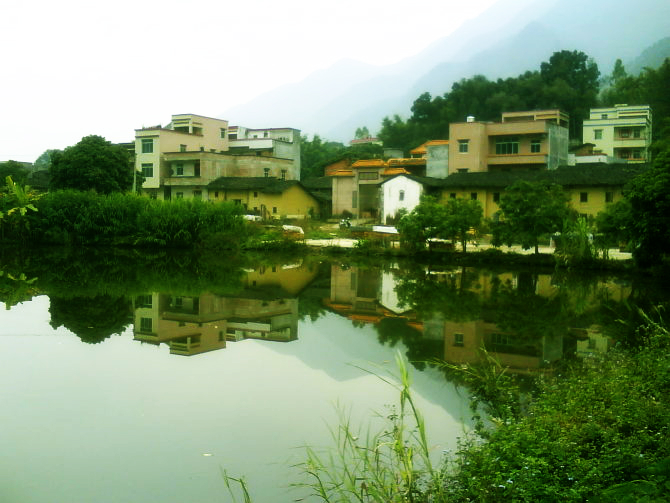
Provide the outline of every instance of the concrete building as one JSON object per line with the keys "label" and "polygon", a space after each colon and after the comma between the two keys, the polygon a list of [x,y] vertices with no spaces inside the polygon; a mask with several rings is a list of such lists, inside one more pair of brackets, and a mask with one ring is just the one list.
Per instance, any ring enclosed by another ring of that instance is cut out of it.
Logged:
{"label": "concrete building", "polygon": [[560,165],[567,165],[568,151],[568,115],[558,110],[544,110],[540,111],[512,112],[503,113],[501,123],[477,122],[474,117],[468,117],[467,122],[450,124],[449,131],[450,140],[449,147],[449,174],[471,172],[556,169]]}
{"label": "concrete building", "polygon": [[650,106],[646,105],[632,106],[621,104],[608,108],[599,108],[591,109],[589,119],[583,122],[583,141],[595,144],[594,151],[630,163],[639,163],[649,161],[649,148],[652,137],[652,115]]}
{"label": "concrete building", "polygon": [[273,177],[284,180],[298,180],[300,167],[300,138],[299,131],[287,128],[281,129],[253,130],[237,127],[229,128],[228,121],[191,114],[172,115],[172,120],[166,127],[156,126],[136,130],[135,147],[135,168],[145,176],[142,192],[152,197],[162,199],[199,197],[209,199],[208,184],[219,177]]}

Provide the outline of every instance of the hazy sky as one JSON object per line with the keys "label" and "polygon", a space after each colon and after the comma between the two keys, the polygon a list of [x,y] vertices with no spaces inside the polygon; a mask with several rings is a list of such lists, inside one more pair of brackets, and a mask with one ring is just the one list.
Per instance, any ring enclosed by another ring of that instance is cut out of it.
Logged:
{"label": "hazy sky", "polygon": [[413,0],[346,0],[332,1],[310,0],[231,2],[227,0],[143,0],[104,2],[93,0],[2,0],[0,7],[0,84],[0,160],[34,161],[45,149],[64,148],[93,133],[115,142],[132,141],[136,128],[169,122],[171,114],[186,113],[214,116],[282,84],[298,81],[317,70],[346,57],[377,65],[390,64],[416,53],[492,5],[497,0]]}

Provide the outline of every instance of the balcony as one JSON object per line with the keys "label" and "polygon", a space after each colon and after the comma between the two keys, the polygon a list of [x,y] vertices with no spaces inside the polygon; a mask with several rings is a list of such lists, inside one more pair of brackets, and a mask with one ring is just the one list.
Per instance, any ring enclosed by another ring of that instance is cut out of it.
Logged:
{"label": "balcony", "polygon": [[548,161],[548,157],[547,154],[541,153],[521,153],[519,154],[508,154],[500,155],[492,154],[487,157],[487,163],[490,165],[498,165],[502,166],[509,165],[546,165]]}

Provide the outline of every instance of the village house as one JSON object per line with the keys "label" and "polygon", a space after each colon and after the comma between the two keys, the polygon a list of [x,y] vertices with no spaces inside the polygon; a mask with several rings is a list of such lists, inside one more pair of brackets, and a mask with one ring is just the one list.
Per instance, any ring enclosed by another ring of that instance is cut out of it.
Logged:
{"label": "village house", "polygon": [[591,109],[589,119],[583,122],[583,141],[594,144],[594,152],[601,153],[619,160],[630,163],[640,163],[649,161],[649,149],[652,137],[652,113],[649,105],[630,106],[623,104],[618,104],[613,107]]}
{"label": "village house", "polygon": [[319,202],[298,180],[283,180],[272,177],[234,177],[224,176],[210,182],[207,186],[210,201],[229,201],[243,206],[247,214],[257,215],[264,219],[279,218],[302,219],[319,216],[320,207]]}
{"label": "village house", "polygon": [[136,130],[135,141],[135,166],[145,179],[140,191],[151,197],[163,199],[198,197],[204,199],[210,199],[208,184],[221,177],[273,177],[279,180],[298,180],[300,171],[300,135],[298,130],[287,128],[256,130],[229,126],[228,121],[191,114],[172,115],[172,120],[166,127],[156,126]]}
{"label": "village house", "polygon": [[455,173],[555,169],[559,166],[567,164],[568,152],[568,124],[569,116],[559,110],[543,110],[539,111],[507,112],[502,114],[502,120],[498,123],[476,121],[474,117],[468,117],[466,122],[449,124],[449,174]]}

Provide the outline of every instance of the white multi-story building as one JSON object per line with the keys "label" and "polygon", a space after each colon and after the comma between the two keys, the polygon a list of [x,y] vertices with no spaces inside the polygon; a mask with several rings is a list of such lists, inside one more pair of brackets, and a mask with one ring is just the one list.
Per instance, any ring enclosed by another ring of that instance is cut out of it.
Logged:
{"label": "white multi-story building", "polygon": [[589,119],[583,122],[583,142],[595,144],[594,153],[601,153],[626,162],[633,163],[645,162],[649,160],[649,147],[651,143],[652,131],[652,114],[650,106],[646,105],[631,106],[623,104],[618,104],[613,107],[591,109]]}

